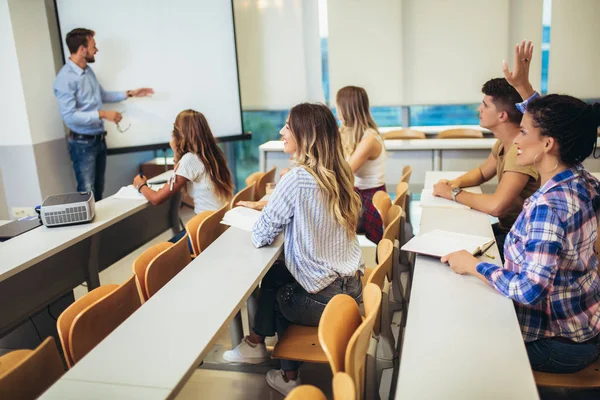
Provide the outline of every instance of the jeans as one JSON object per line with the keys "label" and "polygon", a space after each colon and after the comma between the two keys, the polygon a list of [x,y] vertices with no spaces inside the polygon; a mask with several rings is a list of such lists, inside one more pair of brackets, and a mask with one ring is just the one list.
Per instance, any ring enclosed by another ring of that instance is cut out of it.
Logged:
{"label": "jeans", "polygon": [[93,191],[94,195],[95,201],[101,200],[104,187],[106,163],[107,149],[105,140],[87,140],[69,139],[68,142],[70,155],[72,161],[77,183],[77,192]]}
{"label": "jeans", "polygon": [[496,244],[497,244],[502,263],[504,264],[504,246],[506,237],[508,233],[499,226],[499,223],[494,223],[496,224],[492,224],[493,233],[495,237]]}
{"label": "jeans", "polygon": [[[170,243],[177,243],[187,232],[185,229],[183,230],[174,236],[170,239],[169,240]],[[188,236],[188,247],[191,254],[193,254],[193,249],[190,238]]]}
{"label": "jeans", "polygon": [[526,350],[533,370],[542,372],[555,373],[573,373],[581,370],[596,360],[600,354],[600,335],[597,335],[595,342],[586,344],[574,343],[567,343],[551,338],[540,339],[535,341],[526,343]]}
{"label": "jeans", "polygon": [[[335,295],[343,293],[352,296],[359,304],[362,300],[362,285],[359,277],[338,278],[326,288],[315,294],[309,293],[300,286],[290,273],[283,262],[277,261],[263,279],[260,287],[257,312],[255,317],[254,332],[258,335],[265,337],[273,336],[277,333],[278,339],[282,337],[290,323],[308,326],[318,326],[321,316],[327,304]],[[285,371],[296,371],[300,366],[302,362],[290,360],[281,360],[281,369]]]}

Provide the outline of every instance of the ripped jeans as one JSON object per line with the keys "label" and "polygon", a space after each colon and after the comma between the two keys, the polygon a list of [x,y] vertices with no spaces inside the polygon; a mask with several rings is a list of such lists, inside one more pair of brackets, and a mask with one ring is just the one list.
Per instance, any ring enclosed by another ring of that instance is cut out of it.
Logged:
{"label": "ripped jeans", "polygon": [[[355,299],[358,303],[362,302],[362,284],[358,275],[351,277],[337,279],[326,288],[317,293],[308,293],[292,276],[283,262],[278,261],[271,268],[262,281],[259,294],[258,306],[253,329],[256,334],[266,337],[277,335],[280,339],[290,323],[308,326],[317,326],[327,303],[337,294],[346,294]],[[302,362],[281,359],[281,368],[285,371],[296,371],[300,366]]]}

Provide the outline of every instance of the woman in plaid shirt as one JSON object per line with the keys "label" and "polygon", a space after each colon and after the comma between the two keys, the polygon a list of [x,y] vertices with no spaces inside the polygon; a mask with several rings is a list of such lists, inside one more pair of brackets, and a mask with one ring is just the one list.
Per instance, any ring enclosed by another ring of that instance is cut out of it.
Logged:
{"label": "woman in plaid shirt", "polygon": [[507,236],[504,248],[506,258],[504,268],[481,261],[464,251],[453,253],[442,258],[456,273],[475,275],[509,298],[513,299],[532,368],[538,371],[557,373],[572,373],[582,369],[597,359],[600,353],[600,279],[598,271],[598,259],[594,247],[598,234],[598,219],[600,215],[600,183],[580,165],[595,149],[600,118],[600,103],[589,105],[578,99],[564,95],[550,95],[543,97],[534,92],[528,79],[529,62],[533,51],[532,44],[523,42],[515,49],[515,71],[511,73],[505,64],[505,77],[526,101],[520,104],[526,109],[521,126],[521,133],[515,140],[518,150],[518,164],[533,165],[539,170],[541,181],[540,189],[527,199],[521,213]]}

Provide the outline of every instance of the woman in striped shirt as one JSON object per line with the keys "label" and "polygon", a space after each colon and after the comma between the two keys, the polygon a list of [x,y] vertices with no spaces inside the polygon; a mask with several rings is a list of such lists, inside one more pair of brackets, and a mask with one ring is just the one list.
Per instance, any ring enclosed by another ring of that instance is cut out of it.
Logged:
{"label": "woman in striped shirt", "polygon": [[[292,108],[285,126],[281,130],[286,154],[295,155],[295,165],[280,180],[253,229],[252,239],[256,248],[270,244],[284,230],[285,263],[275,263],[262,281],[257,312],[252,333],[233,350],[225,352],[224,359],[233,362],[259,363],[267,360],[268,356],[264,341],[267,336],[282,335],[290,323],[317,327],[325,306],[333,296],[344,292],[360,303],[362,295],[361,275],[365,269],[355,232],[360,208],[360,198],[353,188],[353,173],[344,158],[339,132],[334,116],[326,105],[302,103]],[[266,377],[268,384],[284,396],[301,382],[298,376],[299,362],[281,359],[281,370],[270,370]]]}
{"label": "woman in striped shirt", "polygon": [[526,109],[521,125],[521,134],[513,141],[518,147],[518,164],[533,165],[540,171],[541,188],[525,201],[523,209],[508,235],[504,246],[505,262],[504,267],[480,261],[465,251],[453,253],[442,258],[456,273],[475,275],[514,301],[519,322],[532,368],[538,371],[556,373],[571,373],[581,370],[598,358],[600,351],[600,278],[598,272],[598,259],[594,247],[598,234],[598,220],[600,216],[600,182],[585,170],[581,164],[595,148],[600,117],[600,103],[589,105],[578,99],[564,95],[550,95],[543,97],[534,92],[528,80],[528,68],[532,53],[531,42],[519,45],[515,52],[516,72],[510,73],[505,65],[505,76],[526,101],[522,103]]}

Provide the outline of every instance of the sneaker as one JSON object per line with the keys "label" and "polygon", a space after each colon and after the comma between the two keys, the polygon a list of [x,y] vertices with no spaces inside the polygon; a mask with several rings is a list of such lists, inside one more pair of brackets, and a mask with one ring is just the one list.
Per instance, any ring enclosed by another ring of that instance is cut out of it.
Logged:
{"label": "sneaker", "polygon": [[240,363],[259,364],[268,360],[269,358],[265,343],[255,344],[249,342],[248,337],[245,337],[240,344],[231,350],[224,352],[223,357],[226,361]]}
{"label": "sneaker", "polygon": [[267,372],[266,376],[266,380],[269,386],[284,396],[286,396],[295,388],[301,384],[300,376],[295,380],[286,380],[284,371],[279,369],[272,369]]}

